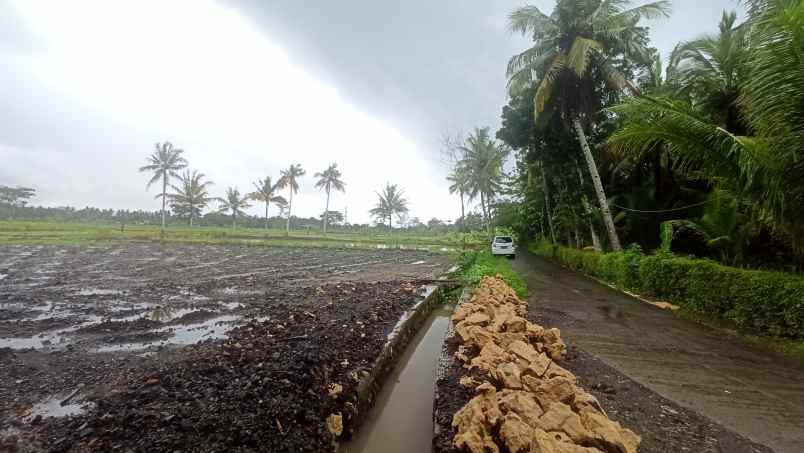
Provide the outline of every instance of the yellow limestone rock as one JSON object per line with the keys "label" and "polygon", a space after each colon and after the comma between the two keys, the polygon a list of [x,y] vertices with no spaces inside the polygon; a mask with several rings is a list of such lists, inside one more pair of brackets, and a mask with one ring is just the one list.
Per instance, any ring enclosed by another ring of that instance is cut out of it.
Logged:
{"label": "yellow limestone rock", "polygon": [[595,444],[610,452],[623,453],[636,453],[642,438],[632,431],[622,427],[619,423],[611,420],[602,414],[589,411],[581,415],[583,424],[589,431],[595,440]]}
{"label": "yellow limestone rock", "polygon": [[508,351],[520,358],[528,362],[528,364],[535,361],[539,358],[539,353],[529,344],[525,343],[521,341],[514,341],[507,347]]}
{"label": "yellow limestone rock", "polygon": [[542,326],[532,323],[528,322],[526,329],[526,333],[529,339],[536,341],[540,341],[542,338],[545,330]]}
{"label": "yellow limestone rock", "polygon": [[495,334],[486,329],[481,326],[473,325],[466,325],[466,320],[459,323],[455,328],[462,342],[467,345],[473,345],[481,348],[490,342],[493,342],[495,338]]}
{"label": "yellow limestone rock", "polygon": [[326,420],[327,429],[333,436],[338,437],[343,433],[343,427],[342,416],[340,412],[329,415]]}
{"label": "yellow limestone rock", "polygon": [[501,387],[500,392],[488,382],[480,384],[470,376],[461,377],[460,384],[468,388],[476,387],[476,396],[453,416],[453,424],[457,433],[453,440],[459,450],[472,453],[498,453],[502,451],[517,453],[636,453],[641,439],[634,433],[608,418],[597,400],[590,394],[578,386],[575,376],[555,362],[564,358],[566,347],[558,329],[547,329],[527,321],[527,303],[519,299],[514,291],[498,276],[485,278],[473,293],[471,300],[458,308],[452,317],[460,344],[456,355],[467,368],[479,370]]}
{"label": "yellow limestone rock", "polygon": [[550,407],[538,420],[539,425],[538,427],[548,432],[562,432],[568,436],[574,443],[587,443],[592,437],[592,435],[583,424],[579,415],[572,411],[571,407],[561,403],[553,403]]}
{"label": "yellow limestone rock", "polygon": [[574,411],[580,414],[590,411],[605,415],[605,412],[596,397],[587,392],[580,387],[576,387],[572,405]]}
{"label": "yellow limestone rock", "polygon": [[547,355],[543,353],[540,353],[535,360],[531,361],[528,367],[524,370],[523,370],[522,374],[528,374],[538,378],[544,377],[548,369],[551,365],[551,359],[547,357]]}
{"label": "yellow limestone rock", "polygon": [[500,364],[506,362],[508,358],[508,354],[493,342],[487,342],[481,350],[479,355],[471,359],[470,364],[472,368],[477,368],[488,372],[495,368]]}
{"label": "yellow limestone rock", "polygon": [[558,402],[571,404],[575,395],[575,383],[563,376],[542,380],[535,392],[537,395],[551,402]]}
{"label": "yellow limestone rock", "polygon": [[490,317],[484,313],[480,312],[475,312],[465,318],[464,321],[467,325],[478,325],[483,326],[487,325],[490,321]]}
{"label": "yellow limestone rock", "polygon": [[520,419],[532,427],[537,427],[539,418],[543,413],[541,408],[535,397],[531,393],[526,391],[505,389],[497,393],[498,405],[502,413],[506,414],[510,413],[514,413],[518,415]]}
{"label": "yellow limestone rock", "polygon": [[544,378],[548,379],[558,377],[563,377],[570,380],[574,385],[577,381],[576,377],[570,372],[556,363],[557,362],[551,362],[547,370],[544,374]]}
{"label": "yellow limestone rock", "polygon": [[451,318],[453,323],[457,323],[461,321],[470,315],[483,309],[481,305],[470,303],[463,303],[456,307]]}
{"label": "yellow limestone rock", "polygon": [[474,453],[499,453],[499,449],[492,436],[492,431],[498,424],[502,416],[496,401],[496,390],[490,383],[484,383],[477,387],[478,394],[474,397],[453,416],[452,426],[456,428],[457,433],[453,440],[455,447]]}
{"label": "yellow limestone rock", "polygon": [[501,384],[503,388],[512,389],[522,389],[522,383],[520,379],[520,370],[518,366],[510,361],[497,367],[495,375],[498,380]]}
{"label": "yellow limestone rock", "polygon": [[559,329],[553,328],[545,331],[542,337],[545,349],[552,360],[561,360],[566,352],[566,348],[565,344],[561,338]]}
{"label": "yellow limestone rock", "polygon": [[532,451],[531,447],[534,439],[533,428],[526,423],[515,413],[512,412],[505,415],[502,422],[500,430],[500,438],[507,448],[510,453],[528,453]]}
{"label": "yellow limestone rock", "polygon": [[573,443],[565,434],[556,432],[549,433],[543,430],[536,428],[534,432],[533,448],[531,450],[532,453],[604,453],[595,448],[579,446]]}

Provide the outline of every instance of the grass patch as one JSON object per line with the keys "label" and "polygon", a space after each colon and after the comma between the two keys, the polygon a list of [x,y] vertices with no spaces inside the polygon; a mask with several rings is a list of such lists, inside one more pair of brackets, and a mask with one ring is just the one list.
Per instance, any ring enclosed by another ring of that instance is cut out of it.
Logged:
{"label": "grass patch", "polygon": [[465,247],[472,248],[485,244],[485,238],[474,233],[420,234],[422,233],[363,231],[341,231],[331,232],[325,236],[318,230],[291,230],[290,235],[281,229],[203,227],[169,226],[163,235],[157,225],[112,225],[14,221],[0,221],[0,244],[40,244],[79,245],[102,241],[171,241],[204,244],[230,244],[276,246],[352,248],[365,249],[389,248],[402,249],[422,249],[438,252],[457,252]]}
{"label": "grass patch", "polygon": [[511,265],[511,261],[507,257],[493,256],[488,250],[478,251],[466,251],[461,255],[458,263],[459,267],[458,275],[463,284],[475,286],[486,276],[492,276],[501,275],[505,282],[514,289],[519,297],[525,299],[527,296],[527,289],[524,281],[519,274],[514,271]]}

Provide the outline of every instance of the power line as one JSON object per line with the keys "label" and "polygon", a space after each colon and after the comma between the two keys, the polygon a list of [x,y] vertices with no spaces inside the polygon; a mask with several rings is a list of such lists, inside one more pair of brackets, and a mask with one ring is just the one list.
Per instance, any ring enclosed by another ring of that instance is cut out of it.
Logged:
{"label": "power line", "polygon": [[629,208],[621,206],[615,204],[611,204],[611,206],[621,209],[621,210],[638,213],[656,214],[681,211],[692,208],[704,205],[713,202],[717,200],[716,198],[710,200],[682,207],[663,210],[641,210]]}

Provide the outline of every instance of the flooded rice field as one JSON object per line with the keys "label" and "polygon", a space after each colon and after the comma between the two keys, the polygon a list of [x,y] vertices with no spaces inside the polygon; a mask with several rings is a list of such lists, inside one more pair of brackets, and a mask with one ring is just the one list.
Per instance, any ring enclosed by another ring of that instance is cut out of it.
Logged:
{"label": "flooded rice field", "polygon": [[423,285],[447,267],[448,258],[424,251],[304,249],[145,243],[84,247],[0,246],[0,451],[144,451],[227,451],[236,446],[239,451],[325,451],[333,446],[333,431],[323,421],[335,414],[348,432],[356,384],[369,368],[402,315],[423,297]]}

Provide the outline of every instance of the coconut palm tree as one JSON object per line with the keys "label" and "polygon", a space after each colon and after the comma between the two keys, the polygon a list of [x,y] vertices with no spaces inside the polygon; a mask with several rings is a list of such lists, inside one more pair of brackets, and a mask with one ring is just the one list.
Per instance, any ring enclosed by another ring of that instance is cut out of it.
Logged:
{"label": "coconut palm tree", "polygon": [[468,137],[465,145],[460,147],[463,157],[458,165],[465,175],[469,198],[474,199],[479,196],[485,221],[490,236],[491,233],[490,206],[491,199],[501,190],[503,177],[503,164],[508,152],[499,146],[491,139],[488,128],[477,128]]}
{"label": "coconut palm tree", "polygon": [[325,170],[314,175],[318,180],[316,184],[316,188],[323,189],[327,194],[325,213],[323,217],[323,232],[326,236],[328,226],[330,194],[333,189],[338,191],[345,192],[345,183],[340,179],[342,175],[340,171],[337,168],[337,164],[333,163]]}
{"label": "coconut palm tree", "polygon": [[461,221],[460,230],[465,233],[465,195],[468,191],[468,181],[467,170],[465,167],[456,164],[451,173],[446,177],[447,181],[451,183],[449,189],[450,194],[459,194],[461,205]]}
{"label": "coconut palm tree", "polygon": [[284,201],[284,198],[276,194],[278,189],[277,185],[273,185],[270,175],[265,177],[265,178],[253,183],[256,190],[248,195],[251,199],[265,203],[265,227],[266,231],[269,227],[269,204],[272,202],[276,203],[280,201]]}
{"label": "coconut palm tree", "polygon": [[392,231],[392,219],[394,215],[400,216],[408,212],[407,200],[403,197],[404,191],[398,188],[396,184],[387,183],[385,188],[381,192],[377,192],[378,202],[376,206],[369,211],[375,217],[384,221],[386,219],[388,220],[389,232]]}
{"label": "coconut palm tree", "polygon": [[[750,218],[760,218],[774,228],[780,227],[789,234],[794,247],[804,251],[804,184],[804,101],[804,25],[804,3],[785,0],[749,0],[747,56],[744,60],[745,69],[735,70],[733,79],[746,78],[734,85],[742,91],[736,102],[747,125],[745,135],[727,129],[721,119],[710,111],[707,103],[674,97],[644,97],[629,100],[610,110],[622,118],[622,125],[610,139],[610,143],[633,155],[643,153],[661,142],[674,161],[674,167],[707,181],[713,186],[749,200]],[[743,28],[730,25],[721,29],[721,35],[730,30]],[[740,202],[741,209],[746,209],[746,204]]]}
{"label": "coconut palm tree", "polygon": [[231,213],[232,219],[232,228],[235,229],[237,216],[244,214],[244,210],[250,207],[248,200],[250,199],[248,195],[241,196],[239,190],[235,187],[230,187],[226,189],[226,194],[224,198],[217,198],[220,204],[219,209],[219,213]]}
{"label": "coconut palm tree", "polygon": [[189,216],[189,225],[193,228],[194,218],[201,216],[201,212],[213,198],[209,196],[207,189],[214,184],[210,181],[201,181],[205,178],[205,174],[195,171],[186,170],[179,178],[179,186],[171,184],[171,188],[176,192],[166,195],[171,203],[171,209],[180,216],[185,215]]}
{"label": "coconut palm tree", "polygon": [[671,63],[676,69],[680,91],[695,100],[700,100],[704,110],[711,112],[716,122],[734,134],[745,135],[746,127],[740,110],[739,101],[747,75],[748,41],[748,26],[736,25],[737,17],[735,12],[724,12],[719,26],[719,34],[704,36],[695,40],[679,44],[672,54]]}
{"label": "coconut palm tree", "polygon": [[298,192],[299,188],[297,179],[305,174],[305,170],[303,170],[300,164],[293,164],[286,170],[281,170],[281,176],[276,187],[280,189],[287,187],[289,190],[289,195],[287,212],[286,231],[286,235],[289,235],[290,227],[290,221],[292,213],[292,208],[293,194]]}
{"label": "coconut palm tree", "polygon": [[153,176],[146,186],[148,188],[157,181],[162,180],[162,192],[154,198],[162,198],[161,217],[161,229],[164,233],[165,225],[165,210],[167,198],[167,192],[168,182],[170,178],[174,178],[179,176],[177,172],[189,165],[182,155],[184,151],[175,147],[169,142],[155,144],[156,151],[147,158],[148,164],[139,168],[139,172],[152,172]]}
{"label": "coconut palm tree", "polygon": [[599,110],[601,77],[610,87],[619,90],[627,87],[636,92],[636,87],[614,68],[614,59],[623,58],[641,62],[648,53],[645,46],[647,40],[645,28],[638,25],[640,19],[667,16],[669,12],[669,1],[657,1],[629,9],[629,0],[557,0],[554,11],[548,16],[534,6],[527,6],[516,9],[509,15],[509,29],[532,38],[535,43],[532,47],[510,59],[507,70],[510,90],[515,93],[537,83],[538,88],[534,97],[535,119],[538,124],[542,115],[558,114],[570,124],[578,140],[591,177],[611,245],[614,250],[621,250],[620,244],[597,167],[586,136],[586,128],[593,129],[593,115]]}

